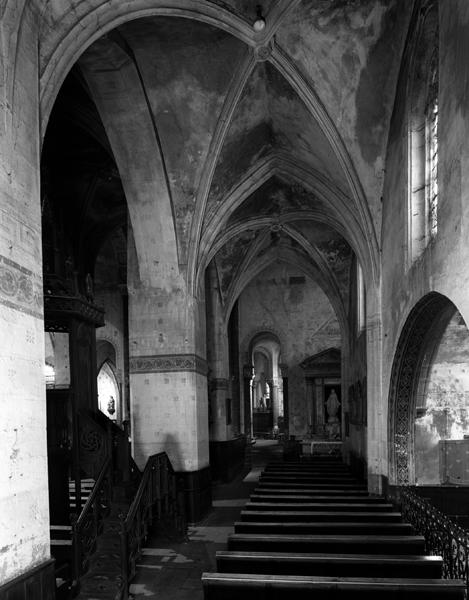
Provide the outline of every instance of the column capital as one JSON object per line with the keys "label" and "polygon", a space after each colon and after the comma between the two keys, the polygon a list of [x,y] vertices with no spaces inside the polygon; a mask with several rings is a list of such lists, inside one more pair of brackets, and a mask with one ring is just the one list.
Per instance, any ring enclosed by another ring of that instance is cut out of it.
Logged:
{"label": "column capital", "polygon": [[251,365],[244,365],[243,368],[243,378],[247,378],[251,379],[253,375],[253,366]]}

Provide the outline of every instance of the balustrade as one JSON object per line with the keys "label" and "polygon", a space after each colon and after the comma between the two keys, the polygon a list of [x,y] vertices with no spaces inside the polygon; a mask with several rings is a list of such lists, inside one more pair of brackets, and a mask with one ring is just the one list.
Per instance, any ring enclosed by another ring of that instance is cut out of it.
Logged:
{"label": "balustrade", "polygon": [[104,463],[91,493],[78,518],[75,517],[72,524],[74,566],[74,579],[77,583],[80,578],[88,569],[90,558],[96,548],[98,537],[103,529],[104,519],[109,515],[111,510],[112,490],[112,462],[110,458],[107,458]]}
{"label": "balustrade", "polygon": [[165,453],[159,453],[148,458],[137,492],[126,517],[122,516],[121,533],[121,557],[123,588],[122,586],[124,600],[128,599],[128,586],[135,574],[137,561],[140,556],[144,542],[154,521],[158,521],[164,518],[170,518],[177,531],[182,534],[185,532],[184,501],[183,490],[167,456]]}
{"label": "balustrade", "polygon": [[469,532],[459,526],[426,500],[420,497],[411,488],[400,488],[400,500],[403,519],[412,524],[416,532],[424,536],[427,554],[443,556],[443,577],[450,579],[463,579],[466,583],[467,590],[469,591],[469,570],[468,566],[469,554]]}

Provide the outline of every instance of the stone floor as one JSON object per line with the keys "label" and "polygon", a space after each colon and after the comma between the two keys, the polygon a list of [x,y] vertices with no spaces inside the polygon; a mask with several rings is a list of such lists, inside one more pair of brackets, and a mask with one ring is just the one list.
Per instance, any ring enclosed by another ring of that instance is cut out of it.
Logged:
{"label": "stone floor", "polygon": [[276,454],[281,452],[281,448],[276,441],[266,440],[258,440],[252,450],[252,469],[248,474],[244,473],[232,483],[216,485],[213,490],[213,508],[204,520],[188,529],[187,540],[175,539],[170,533],[163,530],[157,530],[147,543],[138,566],[138,572],[130,588],[133,599],[138,600],[157,598],[161,600],[203,600],[203,592],[200,578],[203,572],[216,570],[215,559],[215,551],[225,549],[228,534],[233,532],[233,522],[237,519],[253,488],[264,465]]}

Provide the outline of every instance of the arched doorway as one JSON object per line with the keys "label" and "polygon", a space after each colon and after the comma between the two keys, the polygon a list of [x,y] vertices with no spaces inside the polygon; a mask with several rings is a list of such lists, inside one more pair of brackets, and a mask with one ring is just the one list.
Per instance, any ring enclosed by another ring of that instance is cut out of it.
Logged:
{"label": "arched doorway", "polygon": [[469,477],[465,474],[466,468],[465,451],[469,444],[469,417],[469,330],[454,304],[445,296],[432,292],[419,301],[410,314],[399,339],[392,370],[389,400],[390,428],[390,478],[392,484],[440,485],[446,483],[469,483]]}

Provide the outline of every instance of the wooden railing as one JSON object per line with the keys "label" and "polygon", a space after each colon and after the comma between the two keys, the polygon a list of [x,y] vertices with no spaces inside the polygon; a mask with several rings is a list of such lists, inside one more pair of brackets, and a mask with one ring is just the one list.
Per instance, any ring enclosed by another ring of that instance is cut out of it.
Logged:
{"label": "wooden railing", "polygon": [[426,500],[415,493],[411,488],[404,487],[399,489],[399,500],[404,520],[411,523],[415,530],[425,538],[425,549],[427,554],[443,556],[443,578],[460,579],[465,581],[469,593],[469,532],[458,525]]}
{"label": "wooden railing", "polygon": [[112,461],[109,456],[105,461],[97,478],[93,489],[78,518],[72,520],[73,552],[73,577],[76,586],[80,578],[88,569],[90,558],[96,548],[98,537],[103,529],[104,519],[109,515],[111,510],[112,490]]}
{"label": "wooden railing", "polygon": [[184,492],[165,452],[149,456],[137,492],[126,517],[122,517],[121,530],[121,554],[123,599],[127,600],[129,584],[136,572],[136,564],[142,550],[142,546],[153,522],[169,518],[177,531],[183,535],[186,526],[184,514]]}

